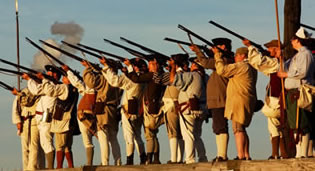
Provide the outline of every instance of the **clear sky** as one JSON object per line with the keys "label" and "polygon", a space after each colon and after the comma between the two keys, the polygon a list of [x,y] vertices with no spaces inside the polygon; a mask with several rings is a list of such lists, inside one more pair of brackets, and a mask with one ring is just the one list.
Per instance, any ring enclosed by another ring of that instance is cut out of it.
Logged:
{"label": "clear sky", "polygon": [[[239,0],[235,1],[231,0],[137,0],[130,1],[122,0],[95,0],[91,1],[81,0],[30,0],[24,1],[20,0],[19,5],[21,64],[28,66],[32,63],[33,55],[38,51],[25,41],[24,37],[28,37],[34,40],[52,38],[59,41],[63,38],[51,35],[50,28],[55,22],[68,22],[72,21],[80,25],[85,31],[81,42],[124,56],[129,55],[121,50],[104,43],[103,38],[107,38],[119,42],[120,35],[167,54],[177,53],[181,52],[177,45],[163,41],[166,36],[188,41],[186,34],[176,27],[179,23],[185,26],[208,39],[224,36],[232,39],[234,50],[242,45],[240,40],[233,37],[209,24],[208,20],[213,20],[260,44],[264,43],[277,37],[276,31],[275,5],[273,0]],[[16,133],[16,128],[11,121],[11,109],[13,97],[9,91],[0,88],[0,108],[1,112],[0,119],[0,170],[11,170],[21,168],[21,151],[20,140]],[[15,4],[14,0],[0,0],[0,25],[0,58],[16,62],[16,43]],[[254,117],[248,131],[251,143],[250,150],[253,159],[267,159],[271,152],[266,119],[259,111]],[[216,153],[215,141],[210,122],[203,125],[203,137],[205,143],[208,159],[214,158]],[[303,0],[301,22],[315,27],[314,18],[315,0]],[[82,166],[85,162],[85,154],[81,136],[77,136],[74,142],[73,147],[75,166]],[[164,124],[160,130],[159,137],[161,148],[161,160],[164,164],[169,158],[169,145]],[[268,78],[259,73],[259,79],[257,84],[258,98],[263,99]],[[236,155],[233,135],[232,134],[229,145],[228,158],[233,159]],[[16,77],[0,74],[1,80],[11,85],[16,85]],[[283,8],[284,0],[279,0],[279,12],[281,33],[283,33]],[[121,147],[123,163],[125,163],[125,145],[120,128],[119,137]],[[99,146],[95,139],[96,149],[94,164],[100,164]],[[68,61],[69,66],[81,71],[83,69],[77,61]],[[8,66],[0,64],[4,68]],[[139,158],[135,157],[137,163]]]}

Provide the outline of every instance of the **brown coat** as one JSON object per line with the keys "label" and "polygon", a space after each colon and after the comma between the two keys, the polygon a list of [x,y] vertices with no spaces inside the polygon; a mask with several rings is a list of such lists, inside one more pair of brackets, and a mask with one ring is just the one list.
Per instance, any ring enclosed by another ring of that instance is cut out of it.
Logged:
{"label": "brown coat", "polygon": [[118,110],[117,108],[119,104],[121,97],[122,92],[119,88],[115,88],[109,85],[105,78],[101,73],[97,73],[93,72],[91,68],[86,68],[83,73],[83,79],[85,83],[89,88],[93,88],[97,91],[96,102],[104,102],[106,103],[103,114],[97,114],[97,122],[98,126],[102,127],[107,126],[111,127],[113,129],[118,130],[118,121],[119,123],[118,114]]}
{"label": "brown coat", "polygon": [[[209,69],[213,70],[208,80],[207,85],[206,91],[207,93],[207,108],[210,109],[219,108],[223,108],[225,107],[226,99],[226,90],[228,82],[228,78],[218,75],[215,68],[215,62],[214,58],[209,58],[205,57],[203,53],[195,53],[197,54],[197,58],[200,63],[205,69]],[[223,60],[231,64],[233,60],[229,60],[226,58]]]}
{"label": "brown coat", "polygon": [[232,64],[225,64],[223,60],[221,59],[220,54],[216,54],[216,65],[217,73],[222,76],[229,78],[229,82],[227,88],[227,97],[226,101],[225,114],[224,114],[227,119],[235,121],[247,127],[250,124],[254,110],[257,97],[256,96],[257,71],[246,62],[245,61],[239,62]]}

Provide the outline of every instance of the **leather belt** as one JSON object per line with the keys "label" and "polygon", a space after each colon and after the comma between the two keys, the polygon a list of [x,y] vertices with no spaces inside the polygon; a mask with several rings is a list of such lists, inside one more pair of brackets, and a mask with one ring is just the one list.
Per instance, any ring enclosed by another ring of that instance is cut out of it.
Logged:
{"label": "leather belt", "polygon": [[35,114],[42,115],[43,115],[44,112],[42,112],[36,111]]}

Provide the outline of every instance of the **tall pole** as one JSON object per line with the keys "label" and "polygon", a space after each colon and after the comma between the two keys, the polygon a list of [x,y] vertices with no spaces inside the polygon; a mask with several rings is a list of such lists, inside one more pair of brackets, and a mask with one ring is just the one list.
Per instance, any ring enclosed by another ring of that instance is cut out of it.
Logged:
{"label": "tall pole", "polygon": [[[16,34],[17,50],[17,64],[20,65],[20,55],[19,48],[20,50],[19,45],[19,26],[18,11],[18,0],[15,0],[16,16]],[[19,91],[20,89],[20,77],[18,74],[17,79],[17,87]],[[21,69],[17,68],[18,71],[21,71],[19,70]]]}
{"label": "tall pole", "polygon": [[[281,49],[280,34],[279,20],[278,11],[278,5],[277,0],[275,0],[275,5],[276,15],[277,29],[278,43],[278,47],[280,51]],[[283,108],[286,109],[285,96],[284,84],[284,80],[285,79],[281,78],[282,94],[283,104]],[[283,71],[283,57],[281,52],[280,63],[280,71]]]}

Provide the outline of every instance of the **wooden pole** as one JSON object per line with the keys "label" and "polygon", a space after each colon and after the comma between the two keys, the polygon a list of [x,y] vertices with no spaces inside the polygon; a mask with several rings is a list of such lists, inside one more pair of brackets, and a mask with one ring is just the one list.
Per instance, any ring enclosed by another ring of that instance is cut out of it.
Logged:
{"label": "wooden pole", "polygon": [[[20,50],[19,45],[19,26],[18,11],[18,0],[15,0],[16,16],[16,34],[17,50],[17,64],[20,65],[20,53],[19,48]],[[17,89],[20,90],[20,77],[18,74],[17,79]],[[18,71],[21,71],[19,70],[21,69],[17,68]]]}
{"label": "wooden pole", "polygon": [[[276,16],[277,29],[278,43],[278,47],[281,51],[280,30],[279,24],[278,9],[278,5],[277,0],[275,0],[275,4]],[[282,79],[281,77],[282,94],[283,104],[283,108],[286,109],[285,96],[284,81],[283,77]],[[283,71],[283,57],[281,52],[280,59],[280,71]]]}

